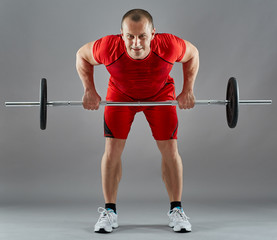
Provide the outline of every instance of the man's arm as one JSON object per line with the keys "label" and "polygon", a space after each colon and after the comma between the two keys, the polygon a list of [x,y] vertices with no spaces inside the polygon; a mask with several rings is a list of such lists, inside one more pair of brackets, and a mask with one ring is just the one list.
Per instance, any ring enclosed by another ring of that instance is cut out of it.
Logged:
{"label": "man's arm", "polygon": [[186,50],[185,54],[183,58],[180,62],[182,63],[183,67],[183,76],[184,80],[183,85],[183,89],[179,96],[178,94],[177,100],[179,105],[180,110],[181,109],[188,109],[194,107],[195,102],[195,98],[193,92],[194,83],[198,72],[199,66],[199,54],[197,48],[189,42],[185,40],[184,39],[186,46]]}
{"label": "man's arm", "polygon": [[101,98],[98,94],[95,88],[94,81],[94,66],[100,64],[94,59],[93,54],[93,46],[94,42],[89,42],[83,46],[79,49],[76,55],[76,68],[80,78],[83,84],[84,88],[83,105],[85,109],[92,110],[96,110],[99,108],[99,104],[101,100]]}

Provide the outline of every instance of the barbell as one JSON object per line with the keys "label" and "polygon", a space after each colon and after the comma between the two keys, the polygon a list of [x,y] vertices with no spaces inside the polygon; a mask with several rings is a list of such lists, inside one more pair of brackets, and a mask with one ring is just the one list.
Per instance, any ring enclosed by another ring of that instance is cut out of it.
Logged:
{"label": "barbell", "polygon": [[[236,127],[238,119],[239,109],[239,105],[267,105],[272,103],[272,100],[239,100],[239,89],[238,84],[236,78],[232,77],[228,81],[226,95],[226,100],[196,100],[194,105],[214,105],[214,104],[226,106],[226,111],[227,123],[230,128]],[[40,102],[5,102],[5,107],[25,107],[40,106],[40,129],[45,131],[47,120],[47,107],[50,106],[56,107],[63,106],[81,106],[83,105],[82,101],[47,101],[47,80],[42,77],[40,87]],[[173,101],[147,102],[121,102],[101,101],[99,106],[175,106],[179,103],[175,100]]]}

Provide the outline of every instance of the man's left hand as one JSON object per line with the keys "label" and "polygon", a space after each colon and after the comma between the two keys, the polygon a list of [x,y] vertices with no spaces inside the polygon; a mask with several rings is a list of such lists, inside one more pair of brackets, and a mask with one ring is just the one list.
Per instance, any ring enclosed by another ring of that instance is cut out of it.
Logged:
{"label": "man's left hand", "polygon": [[193,91],[189,91],[187,92],[182,92],[178,95],[176,99],[178,102],[179,108],[182,109],[189,109],[194,107],[195,103],[195,97],[193,93]]}

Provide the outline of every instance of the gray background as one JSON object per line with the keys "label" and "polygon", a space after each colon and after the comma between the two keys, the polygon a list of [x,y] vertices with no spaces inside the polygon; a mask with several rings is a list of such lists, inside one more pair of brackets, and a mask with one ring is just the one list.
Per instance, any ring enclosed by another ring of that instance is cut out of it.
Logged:
{"label": "gray background", "polygon": [[[277,113],[276,109],[277,11],[277,2],[273,0],[237,1],[206,0],[174,1],[90,1],[86,0],[70,1],[0,0],[0,7],[0,146],[0,201],[3,211],[9,206],[28,204],[69,203],[88,203],[91,212],[103,204],[100,173],[100,162],[104,150],[103,123],[103,108],[96,112],[86,111],[81,108],[48,108],[48,125],[45,131],[39,130],[39,108],[4,108],[4,101],[37,101],[39,94],[39,83],[42,76],[48,79],[48,100],[81,100],[83,92],[82,85],[75,68],[75,53],[83,44],[106,35],[119,33],[121,17],[127,11],[133,8],[144,8],[152,14],[157,32],[168,32],[190,41],[200,50],[200,69],[195,85],[195,94],[197,99],[224,99],[228,77],[235,76],[239,82],[241,99],[273,99],[273,105],[259,107],[241,106],[238,126],[232,130],[227,127],[225,116],[225,108],[221,106],[198,106],[188,111],[178,111],[179,121],[179,149],[184,165],[184,182],[183,201],[196,211],[201,204],[234,202],[246,206],[250,203],[275,204],[277,199],[276,124]],[[161,178],[160,167],[160,155],[143,114],[138,114],[132,127],[123,156],[123,175],[119,190],[118,207],[122,209],[129,204],[152,205],[159,203],[167,212],[168,204],[168,197]],[[104,100],[109,76],[104,66],[97,66],[95,70],[96,89]],[[182,86],[182,66],[176,62],[171,73],[175,80],[178,95]]]}

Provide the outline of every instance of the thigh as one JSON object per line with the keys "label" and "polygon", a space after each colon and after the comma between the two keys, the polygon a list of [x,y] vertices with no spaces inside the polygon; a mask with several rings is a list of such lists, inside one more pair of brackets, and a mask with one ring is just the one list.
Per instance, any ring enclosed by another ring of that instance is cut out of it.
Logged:
{"label": "thigh", "polygon": [[[151,128],[153,137],[157,140],[162,140],[177,139],[178,123],[178,119],[177,115],[176,106],[155,106],[153,107],[149,107],[145,108],[144,113]],[[150,101],[160,101],[175,100],[175,87],[173,82],[172,82],[165,85],[165,87],[155,96],[148,100]]]}
{"label": "thigh", "polygon": [[178,125],[178,119],[177,115],[176,106],[157,106],[153,107],[149,107],[144,110],[144,113],[150,126],[152,133],[153,136],[155,140],[162,140],[177,139]]}
{"label": "thigh", "polygon": [[[124,106],[107,106],[105,107],[104,116],[104,136],[109,138],[126,139],[127,139],[134,117],[136,113],[136,108],[132,107]],[[132,101],[134,100],[120,92],[111,84],[110,83],[107,92],[106,100],[108,101],[121,102],[127,102]]]}
{"label": "thigh", "polygon": [[136,111],[135,111],[129,107],[124,106],[120,107],[112,106],[107,106],[105,107],[104,116],[104,136],[106,137],[122,139],[127,139],[134,117],[136,113]]}

